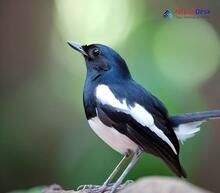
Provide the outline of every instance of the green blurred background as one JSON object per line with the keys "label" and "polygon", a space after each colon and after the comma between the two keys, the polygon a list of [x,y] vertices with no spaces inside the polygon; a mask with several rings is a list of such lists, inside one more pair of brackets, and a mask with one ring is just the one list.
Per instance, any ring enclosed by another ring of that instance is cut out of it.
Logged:
{"label": "green blurred background", "polygon": [[[0,192],[6,192],[17,189],[25,189],[46,184],[57,183],[66,188],[75,188],[81,184],[101,184],[121,158],[119,154],[108,147],[92,132],[87,123],[84,113],[82,101],[82,91],[86,71],[83,58],[66,44],[66,40],[74,40],[85,44],[96,43],[106,44],[114,48],[124,57],[127,62],[133,77],[160,98],[167,106],[171,114],[212,109],[220,109],[220,91],[219,87],[220,79],[220,1],[188,0],[146,1],[122,0],[118,1],[104,0],[95,0],[91,1],[81,0],[0,0],[0,86],[1,90],[0,101]],[[220,168],[219,120],[204,125],[201,132],[181,146],[181,160],[189,176],[188,181],[216,192],[220,192],[219,176]],[[126,179],[136,179],[143,176],[156,175],[173,175],[162,161],[150,155],[144,155]],[[183,9],[200,8],[211,9],[211,14],[208,18],[164,19],[162,15],[165,9]]]}

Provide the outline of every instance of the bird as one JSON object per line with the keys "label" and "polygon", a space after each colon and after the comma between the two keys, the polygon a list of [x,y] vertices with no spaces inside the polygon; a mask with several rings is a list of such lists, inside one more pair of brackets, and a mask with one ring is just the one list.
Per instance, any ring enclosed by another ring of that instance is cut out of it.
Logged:
{"label": "bird", "polygon": [[[212,119],[220,118],[220,110],[215,110],[174,115],[170,115],[164,104],[153,94],[138,83],[133,79],[125,61],[116,51],[106,45],[98,44],[82,45],[73,41],[68,41],[69,46],[81,53],[85,60],[87,71],[83,92],[83,103],[86,117],[91,128],[103,141],[116,151],[123,155],[122,159],[102,186],[93,191],[96,192],[105,192],[108,188],[111,193],[113,193],[118,189],[129,172],[144,153],[149,153],[162,159],[173,172],[179,177],[187,178],[187,175],[180,162],[179,156],[180,150],[180,142],[183,142],[192,137],[199,131],[202,123]],[[130,162],[117,181],[110,186],[110,183],[121,168],[132,155],[133,156]]]}

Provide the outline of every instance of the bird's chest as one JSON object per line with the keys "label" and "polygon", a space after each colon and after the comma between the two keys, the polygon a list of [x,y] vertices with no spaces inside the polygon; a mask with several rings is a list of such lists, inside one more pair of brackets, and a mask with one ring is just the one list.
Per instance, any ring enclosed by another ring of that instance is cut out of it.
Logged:
{"label": "bird's chest", "polygon": [[90,126],[95,133],[106,143],[112,148],[122,154],[124,154],[128,152],[129,151],[135,151],[137,148],[137,144],[136,144],[125,135],[121,133],[114,128],[113,127],[109,127],[104,124],[100,121],[99,117],[96,116],[88,120]]}

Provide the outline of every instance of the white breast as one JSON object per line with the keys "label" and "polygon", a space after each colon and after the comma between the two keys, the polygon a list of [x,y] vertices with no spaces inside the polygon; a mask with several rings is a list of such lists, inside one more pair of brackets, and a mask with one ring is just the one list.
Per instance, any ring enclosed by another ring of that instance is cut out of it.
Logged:
{"label": "white breast", "polygon": [[112,127],[109,127],[102,123],[98,117],[95,117],[89,120],[88,121],[90,126],[97,135],[106,143],[115,150],[122,154],[125,154],[128,150],[135,151],[137,148],[137,144],[136,144],[126,136],[122,134]]}

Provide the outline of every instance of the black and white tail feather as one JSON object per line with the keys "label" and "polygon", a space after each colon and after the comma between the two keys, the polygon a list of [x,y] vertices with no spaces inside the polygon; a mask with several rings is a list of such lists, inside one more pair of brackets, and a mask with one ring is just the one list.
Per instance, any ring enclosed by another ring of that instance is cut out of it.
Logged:
{"label": "black and white tail feather", "polygon": [[181,114],[181,115],[170,116],[170,120],[173,127],[175,133],[179,141],[183,142],[182,143],[186,140],[192,137],[199,131],[200,131],[200,125],[205,122],[211,119],[220,119],[220,110],[214,110],[210,111],[200,112]]}

